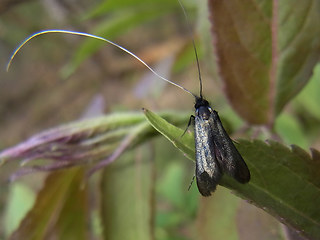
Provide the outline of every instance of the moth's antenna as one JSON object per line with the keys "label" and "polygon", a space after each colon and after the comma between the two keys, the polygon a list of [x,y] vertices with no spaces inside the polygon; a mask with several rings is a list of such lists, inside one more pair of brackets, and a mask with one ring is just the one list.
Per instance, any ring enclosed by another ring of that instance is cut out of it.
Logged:
{"label": "moth's antenna", "polygon": [[196,47],[195,42],[190,26],[189,20],[185,9],[181,1],[182,0],[178,0],[179,3],[184,15],[187,25],[189,34],[190,34],[192,38],[192,42],[194,50],[197,65],[199,81],[200,85],[200,98],[204,98],[202,96],[202,81],[200,67],[198,56],[197,50]]}
{"label": "moth's antenna", "polygon": [[141,59],[137,56],[125,48],[105,38],[90,34],[82,32],[54,29],[49,29],[51,30],[46,30],[38,32],[33,34],[27,38],[19,45],[11,56],[11,57],[7,65],[7,71],[8,71],[14,58],[16,55],[24,45],[32,39],[40,35],[42,35],[50,33],[61,33],[66,34],[77,35],[81,36],[88,37],[106,42],[120,49],[130,55],[136,59],[146,67],[155,75],[161,79],[181,89],[190,94],[194,97],[196,97],[197,96],[185,88],[161,76],[146,63]]}

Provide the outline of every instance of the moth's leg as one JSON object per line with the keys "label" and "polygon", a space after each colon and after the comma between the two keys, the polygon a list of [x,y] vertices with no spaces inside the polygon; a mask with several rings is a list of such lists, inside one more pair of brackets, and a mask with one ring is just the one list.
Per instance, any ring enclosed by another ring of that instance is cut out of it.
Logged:
{"label": "moth's leg", "polygon": [[195,175],[194,175],[188,188],[188,192],[189,191],[194,181],[195,177]]}
{"label": "moth's leg", "polygon": [[192,125],[194,126],[195,120],[195,118],[192,114],[189,119],[189,121],[187,127],[184,132],[181,136],[182,138],[186,132],[191,124]]}

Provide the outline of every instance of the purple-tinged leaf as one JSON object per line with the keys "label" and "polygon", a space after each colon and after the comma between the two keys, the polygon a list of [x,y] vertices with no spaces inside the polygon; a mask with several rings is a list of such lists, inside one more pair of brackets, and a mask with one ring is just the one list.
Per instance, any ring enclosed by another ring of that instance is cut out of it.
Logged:
{"label": "purple-tinged leaf", "polygon": [[226,94],[230,102],[239,115],[251,124],[262,124],[272,126],[275,118],[289,101],[301,90],[311,77],[312,71],[319,58],[320,50],[320,29],[316,27],[320,20],[320,2],[316,0],[298,1],[233,1],[210,0],[209,5],[215,42],[215,47],[218,57],[218,63]]}

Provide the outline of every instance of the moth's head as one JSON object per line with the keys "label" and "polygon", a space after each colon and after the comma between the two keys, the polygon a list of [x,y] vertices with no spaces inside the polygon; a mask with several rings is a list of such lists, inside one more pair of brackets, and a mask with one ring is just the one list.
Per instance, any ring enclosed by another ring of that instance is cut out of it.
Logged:
{"label": "moth's head", "polygon": [[209,107],[209,102],[202,97],[196,97],[195,106],[194,104],[195,109],[199,109],[201,107]]}

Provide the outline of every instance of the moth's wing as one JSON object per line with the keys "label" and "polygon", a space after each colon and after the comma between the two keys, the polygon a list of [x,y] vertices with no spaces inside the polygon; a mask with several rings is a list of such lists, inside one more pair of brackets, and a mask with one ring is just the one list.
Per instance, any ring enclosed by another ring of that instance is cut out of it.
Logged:
{"label": "moth's wing", "polygon": [[209,122],[211,122],[214,136],[213,139],[216,151],[216,157],[219,163],[222,170],[227,174],[231,176],[241,183],[245,183],[249,182],[250,178],[250,172],[244,160],[238,151],[227,133],[223,127],[222,123],[219,117],[217,112],[213,110],[213,111],[210,117],[214,118]]}
{"label": "moth's wing", "polygon": [[218,183],[219,182],[215,180],[215,178],[209,175],[208,172],[204,171],[200,173],[196,173],[196,179],[198,189],[202,196],[210,196],[212,191],[213,192],[214,192]]}
{"label": "moth's wing", "polygon": [[204,196],[210,196],[212,191],[214,192],[218,183],[221,178],[222,174],[219,164],[216,158],[211,127],[211,124],[207,121],[205,121],[198,117],[195,117],[195,137],[196,159],[196,177],[198,189],[200,193]]}

